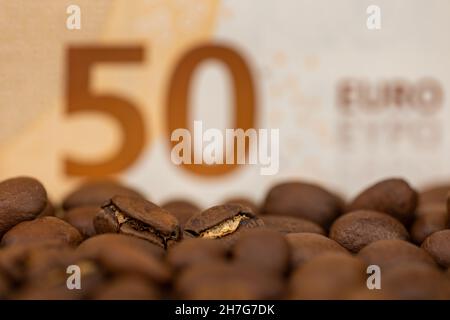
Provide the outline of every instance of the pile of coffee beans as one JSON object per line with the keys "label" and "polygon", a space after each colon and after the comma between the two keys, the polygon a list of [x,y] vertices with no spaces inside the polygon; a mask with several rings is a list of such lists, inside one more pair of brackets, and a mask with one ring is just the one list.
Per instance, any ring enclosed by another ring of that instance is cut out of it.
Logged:
{"label": "pile of coffee beans", "polygon": [[347,201],[334,192],[308,182],[294,181],[278,184],[269,190],[262,205],[258,205],[246,199],[231,199],[210,208],[200,208],[189,200],[178,199],[159,205],[149,201],[139,192],[114,181],[90,181],[81,185],[57,205],[52,204],[43,185],[32,177],[17,177],[0,182],[0,299],[450,299],[450,270],[449,185],[434,186],[418,192],[402,179],[393,178],[378,182]]}

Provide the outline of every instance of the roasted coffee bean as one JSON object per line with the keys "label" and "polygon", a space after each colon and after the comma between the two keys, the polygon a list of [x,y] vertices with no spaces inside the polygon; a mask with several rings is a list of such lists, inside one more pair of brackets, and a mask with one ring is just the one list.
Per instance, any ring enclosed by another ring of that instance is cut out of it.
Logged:
{"label": "roasted coffee bean", "polygon": [[421,247],[426,250],[434,259],[435,261],[443,267],[448,268],[450,267],[450,229],[438,231],[426,238]]}
{"label": "roasted coffee bean", "polygon": [[220,242],[209,239],[197,238],[190,238],[192,239],[187,239],[179,243],[169,250],[167,254],[167,259],[169,263],[174,269],[179,270],[184,269],[198,263],[205,263],[211,261],[223,261],[226,259],[227,251],[224,245]]}
{"label": "roasted coffee bean", "polygon": [[120,276],[99,286],[93,296],[93,300],[155,300],[161,298],[157,287],[147,282],[142,277],[131,275],[123,275],[125,276]]}
{"label": "roasted coffee bean", "polygon": [[84,238],[88,238],[94,236],[96,233],[93,221],[100,209],[95,206],[86,206],[82,207],[76,207],[67,211],[64,216],[63,219],[73,226],[78,229],[78,231],[82,234]]}
{"label": "roasted coffee bean", "polygon": [[196,205],[186,200],[174,200],[166,203],[161,207],[168,211],[178,219],[181,228],[183,229],[187,221],[193,216],[201,212],[200,208]]}
{"label": "roasted coffee bean", "polygon": [[263,271],[256,266],[245,264],[239,264],[214,262],[203,264],[197,264],[183,272],[177,279],[175,283],[175,288],[179,298],[184,299],[252,299],[276,299],[283,293],[283,284],[281,278],[275,277]]}
{"label": "roasted coffee bean", "polygon": [[247,231],[238,239],[233,248],[233,257],[235,261],[242,263],[247,263],[256,266],[262,270],[281,275],[288,269],[290,258],[290,248],[288,243],[284,236],[277,232],[272,230],[261,228],[260,228]]}
{"label": "roasted coffee bean", "polygon": [[438,231],[446,229],[449,225],[449,217],[446,209],[442,211],[442,208],[437,208],[433,206],[426,211],[422,211],[422,212],[416,219],[413,224],[411,228],[411,238],[415,243],[420,244],[430,235]]}
{"label": "roasted coffee bean", "polygon": [[430,186],[426,188],[422,189],[419,195],[419,203],[420,205],[424,204],[433,203],[441,203],[445,204],[447,200],[448,193],[450,192],[450,184],[438,184],[436,185]]}
{"label": "roasted coffee bean", "polygon": [[34,300],[76,300],[88,298],[96,288],[100,286],[105,279],[95,263],[88,261],[78,261],[77,265],[80,269],[81,282],[81,289],[69,290],[67,286],[67,279],[68,275],[66,271],[67,265],[51,269],[46,274],[39,274],[39,277],[33,279],[33,281],[27,283],[18,291],[16,295],[12,296],[13,299]]}
{"label": "roasted coffee bean", "polygon": [[352,252],[357,252],[367,245],[378,240],[397,239],[404,240],[408,240],[409,236],[407,231],[403,225],[397,220],[390,216],[384,213],[374,211],[360,210],[345,214],[336,220],[331,227],[329,237],[334,240]]}
{"label": "roasted coffee bean", "polygon": [[401,179],[388,179],[377,183],[360,193],[352,202],[349,206],[347,211],[366,210],[370,210],[382,212],[390,215],[405,224],[409,224],[413,219],[418,200],[417,192],[409,186],[407,182]]}
{"label": "roasted coffee bean", "polygon": [[223,240],[230,246],[234,243],[243,230],[264,226],[263,222],[252,213],[250,208],[241,205],[231,204],[226,205],[214,206],[192,217],[185,225],[185,233],[191,236],[209,239],[219,239]]}
{"label": "roasted coffee bean", "polygon": [[29,247],[28,245],[16,245],[12,246],[6,247],[1,248],[0,253],[0,272],[12,282],[19,283],[24,280],[26,272],[25,265],[25,260],[26,260]]}
{"label": "roasted coffee bean", "polygon": [[100,254],[100,251],[110,247],[123,246],[128,247],[132,247],[140,251],[144,255],[151,255],[159,260],[163,259],[165,253],[164,249],[159,246],[145,240],[131,236],[120,234],[101,234],[86,240],[79,246],[77,250],[84,255],[90,256],[94,257]]}
{"label": "roasted coffee bean", "polygon": [[294,271],[290,280],[290,299],[344,299],[356,288],[360,288],[366,285],[366,266],[362,261],[352,256],[340,253],[332,253],[328,252],[309,261]]}
{"label": "roasted coffee bean", "polygon": [[230,198],[223,202],[225,204],[236,204],[241,205],[247,207],[249,207],[254,214],[257,215],[258,215],[260,210],[257,204],[251,200],[247,198],[237,197],[233,197],[235,198]]}
{"label": "roasted coffee bean", "polygon": [[443,212],[447,212],[447,206],[445,202],[425,202],[427,203],[422,203],[417,207],[416,212],[416,218],[418,218],[424,215],[431,213]]}
{"label": "roasted coffee bean", "polygon": [[383,271],[402,263],[404,264],[413,263],[423,263],[432,266],[436,266],[436,264],[431,256],[424,250],[408,242],[402,240],[392,239],[390,240],[382,240],[376,241],[366,246],[358,252],[358,256],[369,265],[378,265],[381,269]]}
{"label": "roasted coffee bean", "polygon": [[1,273],[0,274],[0,299],[6,299],[4,298],[8,295],[10,288],[11,285],[9,280],[6,276]]}
{"label": "roasted coffee bean", "polygon": [[335,195],[324,189],[316,185],[307,183],[295,182],[290,182],[277,185],[272,188],[267,195],[261,213],[266,214],[298,217],[312,221],[320,225],[325,228],[328,228],[332,221],[341,214],[342,208],[342,200]]}
{"label": "roasted coffee bean", "polygon": [[62,205],[64,210],[68,210],[76,207],[85,206],[95,206],[99,207],[114,196],[118,195],[136,197],[143,197],[140,193],[115,181],[109,180],[103,180],[99,181],[88,181],[83,184],[65,198]]}
{"label": "roasted coffee bean", "polygon": [[52,202],[48,199],[46,205],[43,210],[39,213],[38,217],[50,216],[54,216],[56,212],[56,210]]}
{"label": "roasted coffee bean", "polygon": [[290,246],[291,250],[291,266],[295,268],[301,265],[315,257],[323,254],[328,252],[332,252],[345,254],[349,254],[347,250],[343,247],[333,240],[326,237],[318,234],[308,233],[292,233],[285,236]]}
{"label": "roasted coffee bean", "polygon": [[0,183],[0,238],[10,229],[21,222],[34,219],[43,211],[47,203],[47,195],[45,189],[41,183],[33,178],[23,177],[19,177],[6,180]]}
{"label": "roasted coffee bean", "polygon": [[371,289],[367,289],[369,288],[363,286],[350,291],[345,297],[346,300],[389,300],[390,298],[386,290]]}
{"label": "roasted coffee bean", "polygon": [[78,230],[59,218],[48,216],[29,221],[22,222],[11,229],[3,236],[1,244],[5,246],[20,244],[37,243],[53,242],[70,245],[76,245],[82,241],[82,237]]}
{"label": "roasted coffee bean", "polygon": [[49,285],[44,287],[38,286],[25,285],[12,294],[8,299],[15,300],[80,300],[85,298],[82,291],[76,290],[68,290],[66,284],[67,283],[59,283],[56,285]]}
{"label": "roasted coffee bean", "polygon": [[325,235],[325,232],[323,228],[317,224],[311,221],[304,219],[290,216],[270,215],[262,215],[261,218],[265,225],[265,227],[276,231],[284,234],[291,233],[315,233]]}
{"label": "roasted coffee bean", "polygon": [[180,227],[177,219],[167,211],[150,202],[140,198],[124,196],[115,196],[102,206],[102,210],[98,213],[94,220],[94,225],[97,233],[119,233],[131,235],[141,238],[161,246],[167,248],[169,242],[180,240],[181,234]]}
{"label": "roasted coffee bean", "polygon": [[45,284],[50,277],[54,270],[57,270],[63,277],[67,278],[66,270],[67,266],[80,263],[75,254],[75,249],[70,246],[63,246],[55,244],[53,245],[44,243],[42,244],[36,244],[29,247],[26,254],[26,258],[21,262],[25,272],[23,276],[25,281],[28,283],[41,283]]}
{"label": "roasted coffee bean", "polygon": [[170,280],[171,272],[168,266],[162,260],[159,253],[160,249],[151,243],[145,240],[126,235],[112,234],[106,234],[93,237],[86,240],[77,248],[77,253],[80,258],[91,259],[100,264],[107,272],[117,275],[130,273],[140,275],[156,283],[165,283]]}
{"label": "roasted coffee bean", "polygon": [[450,299],[450,283],[443,273],[438,269],[422,263],[408,263],[406,264],[399,264],[393,268],[383,272],[382,279],[382,285],[381,290],[387,294],[389,299],[410,300],[442,299],[446,300]]}

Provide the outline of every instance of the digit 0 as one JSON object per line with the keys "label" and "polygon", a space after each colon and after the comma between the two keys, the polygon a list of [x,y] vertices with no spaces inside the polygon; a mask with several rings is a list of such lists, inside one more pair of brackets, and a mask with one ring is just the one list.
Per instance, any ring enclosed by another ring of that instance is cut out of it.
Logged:
{"label": "digit 0", "polygon": [[142,47],[92,47],[84,46],[82,47],[72,47],[68,49],[66,96],[67,107],[66,112],[70,115],[91,112],[102,113],[115,119],[120,125],[123,137],[122,142],[116,153],[111,158],[104,161],[94,163],[77,161],[69,158],[65,160],[65,173],[73,176],[102,176],[117,173],[131,165],[137,158],[145,145],[145,125],[137,107],[125,99],[111,95],[94,95],[90,90],[90,72],[93,65],[100,62],[111,63],[135,63],[143,61],[144,51]]}
{"label": "digit 0", "polygon": [[[232,48],[220,45],[212,45],[208,44],[194,48],[183,55],[177,64],[170,80],[167,101],[167,117],[166,117],[169,140],[172,148],[178,143],[170,140],[171,133],[178,128],[189,128],[188,118],[189,104],[188,106],[191,80],[194,72],[200,64],[208,60],[216,60],[224,64],[230,72],[232,78],[234,94],[234,107],[235,109],[234,128],[240,128],[246,130],[254,127],[256,106],[253,80],[248,66],[244,59]],[[206,164],[195,164],[192,158],[191,164],[182,164],[183,168],[189,171],[200,175],[209,176],[225,174],[237,168],[238,165],[222,164],[204,165]],[[245,154],[248,154],[248,143],[245,144]],[[236,143],[234,153],[236,156]],[[193,158],[193,150],[191,154]]]}

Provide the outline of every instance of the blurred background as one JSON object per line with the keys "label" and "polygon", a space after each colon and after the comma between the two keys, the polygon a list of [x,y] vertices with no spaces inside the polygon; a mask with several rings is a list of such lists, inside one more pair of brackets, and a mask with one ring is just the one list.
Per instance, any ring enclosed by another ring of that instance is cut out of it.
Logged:
{"label": "blurred background", "polygon": [[[377,1],[353,0],[332,1],[318,0],[253,1],[179,0],[39,0],[0,0],[0,179],[21,175],[35,176],[42,181],[53,199],[59,200],[85,178],[112,176],[140,189],[152,200],[160,202],[177,197],[189,198],[205,206],[213,204],[226,197],[240,195],[259,201],[270,186],[279,181],[298,179],[320,183],[350,196],[369,184],[388,176],[402,176],[417,187],[450,179],[450,146],[448,93],[450,84],[450,41],[447,33],[450,28],[450,2],[444,0],[424,1],[417,0]],[[210,128],[232,128],[238,117],[249,117],[255,128],[280,129],[280,171],[274,176],[261,176],[258,166],[245,165],[207,170],[176,166],[170,160],[170,128],[181,121],[189,126],[195,120],[201,120]],[[378,5],[381,15],[380,29],[370,30],[367,25],[369,5]],[[66,9],[73,4],[80,8],[80,29],[67,29],[67,19],[73,14]],[[247,104],[237,103],[239,93],[247,98]],[[187,110],[185,117],[177,113],[179,109]]]}

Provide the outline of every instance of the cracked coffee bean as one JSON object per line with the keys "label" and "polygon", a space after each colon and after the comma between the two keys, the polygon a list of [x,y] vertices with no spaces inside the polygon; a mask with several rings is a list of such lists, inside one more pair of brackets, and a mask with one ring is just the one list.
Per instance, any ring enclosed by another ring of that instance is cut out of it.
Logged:
{"label": "cracked coffee bean", "polygon": [[315,222],[324,228],[328,228],[332,221],[341,214],[343,205],[340,198],[319,186],[313,184],[298,182],[281,183],[273,187],[267,194],[262,210],[263,214],[299,217],[305,219]]}
{"label": "cracked coffee bean", "polygon": [[35,179],[26,177],[19,177],[6,180],[0,183],[0,238],[10,229],[21,222],[34,219],[43,211],[47,204],[47,196],[46,191],[42,184]]}
{"label": "cracked coffee bean", "polygon": [[192,217],[185,225],[185,233],[191,236],[209,239],[218,239],[223,240],[229,245],[234,243],[243,230],[264,226],[263,221],[255,216],[248,207],[236,204],[227,204],[212,207]]}
{"label": "cracked coffee bean", "polygon": [[181,236],[180,227],[177,219],[167,211],[148,201],[140,198],[125,196],[114,196],[112,199],[103,205],[101,210],[94,219],[94,225],[97,233],[120,233],[130,235],[147,240],[164,248],[167,248],[171,242],[179,241]]}
{"label": "cracked coffee bean", "polygon": [[418,196],[416,191],[405,181],[401,179],[388,179],[377,183],[360,193],[350,204],[347,211],[366,210],[378,211],[388,214],[397,219],[401,222],[407,225],[411,223],[414,217],[415,210],[418,202]]}
{"label": "cracked coffee bean", "polygon": [[337,242],[350,251],[356,253],[367,245],[378,240],[394,239],[405,240],[409,239],[408,233],[404,226],[397,220],[390,216],[384,213],[374,211],[360,210],[345,214],[336,220],[331,227],[329,237]]}

